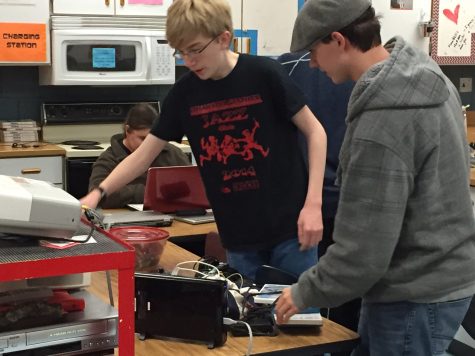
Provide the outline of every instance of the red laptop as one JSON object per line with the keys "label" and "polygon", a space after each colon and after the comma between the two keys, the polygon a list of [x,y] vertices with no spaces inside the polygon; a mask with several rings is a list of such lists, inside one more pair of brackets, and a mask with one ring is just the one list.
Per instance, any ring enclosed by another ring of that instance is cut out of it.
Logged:
{"label": "red laptop", "polygon": [[144,210],[150,210],[157,211],[168,214],[175,214],[174,219],[184,221],[193,224],[209,222],[214,221],[213,214],[208,211],[210,205],[206,195],[204,186],[197,166],[172,166],[168,167],[151,167],[148,171],[144,195]]}

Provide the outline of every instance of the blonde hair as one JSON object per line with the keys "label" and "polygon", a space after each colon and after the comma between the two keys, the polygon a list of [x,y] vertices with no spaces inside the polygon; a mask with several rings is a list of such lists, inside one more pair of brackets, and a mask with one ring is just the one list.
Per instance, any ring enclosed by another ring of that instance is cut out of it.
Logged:
{"label": "blonde hair", "polygon": [[167,39],[171,47],[176,48],[180,48],[184,44],[193,40],[200,35],[212,38],[217,36],[225,31],[229,31],[232,39],[233,30],[230,5],[226,0],[174,0],[167,13],[166,32]]}

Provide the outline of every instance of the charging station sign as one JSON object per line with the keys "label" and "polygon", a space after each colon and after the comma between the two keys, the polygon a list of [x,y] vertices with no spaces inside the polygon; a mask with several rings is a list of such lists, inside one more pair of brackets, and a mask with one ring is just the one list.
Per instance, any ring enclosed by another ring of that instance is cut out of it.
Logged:
{"label": "charging station sign", "polygon": [[20,23],[0,23],[0,62],[47,62],[47,39],[46,24]]}

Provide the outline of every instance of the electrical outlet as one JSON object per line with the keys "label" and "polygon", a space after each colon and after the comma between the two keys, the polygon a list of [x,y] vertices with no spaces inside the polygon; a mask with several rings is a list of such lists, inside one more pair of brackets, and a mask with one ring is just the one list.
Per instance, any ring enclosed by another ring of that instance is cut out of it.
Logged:
{"label": "electrical outlet", "polygon": [[472,92],[472,78],[460,78],[459,88],[459,92],[461,93],[465,93]]}

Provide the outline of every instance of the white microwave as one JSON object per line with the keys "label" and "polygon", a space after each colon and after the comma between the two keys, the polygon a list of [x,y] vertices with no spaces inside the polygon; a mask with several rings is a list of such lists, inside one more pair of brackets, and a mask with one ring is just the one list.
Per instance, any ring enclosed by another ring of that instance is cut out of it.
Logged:
{"label": "white microwave", "polygon": [[175,60],[173,56],[173,50],[168,44],[163,30],[151,29],[109,28],[72,28],[52,29],[51,34],[52,53],[50,66],[39,68],[39,77],[40,85],[134,85],[171,84],[175,83]]}

